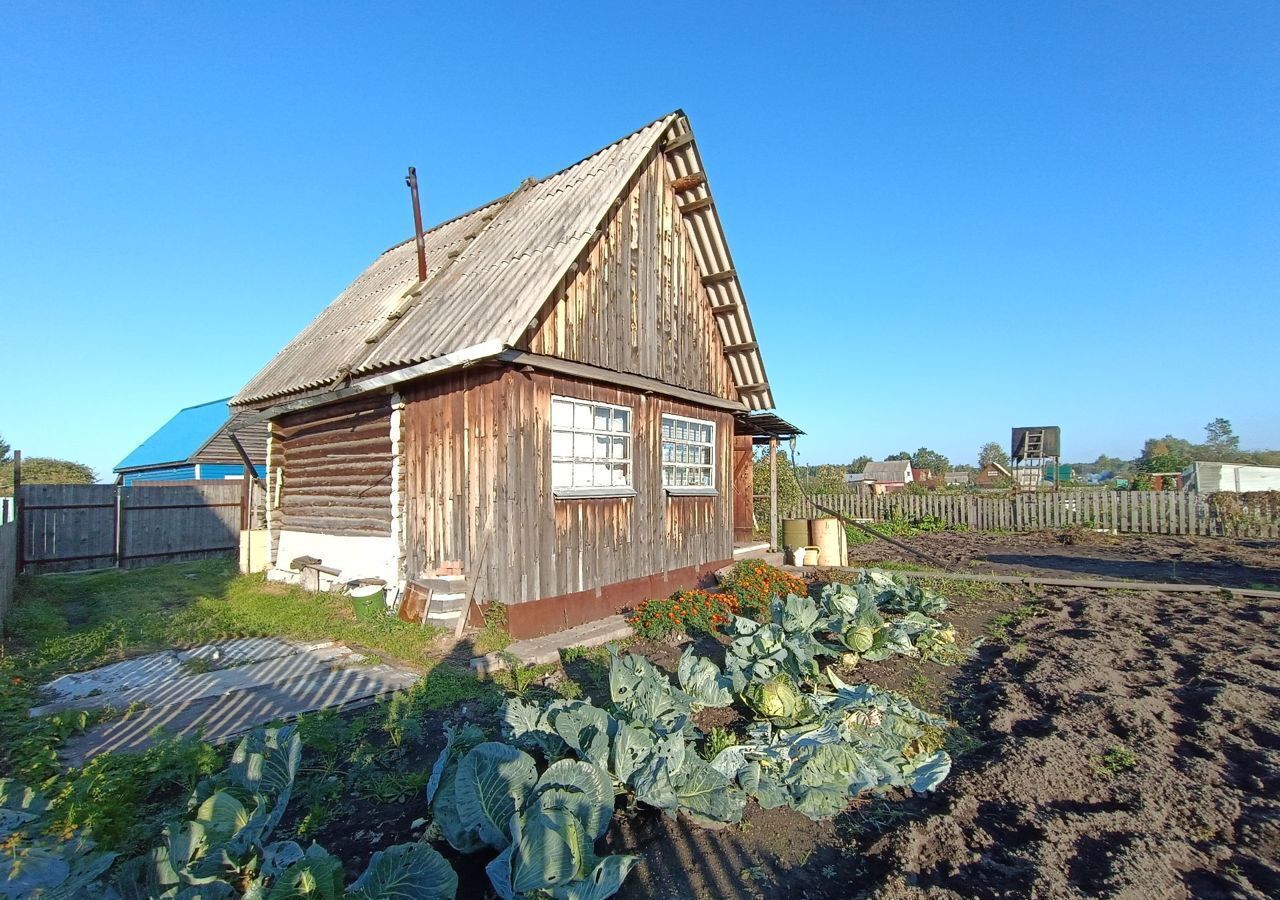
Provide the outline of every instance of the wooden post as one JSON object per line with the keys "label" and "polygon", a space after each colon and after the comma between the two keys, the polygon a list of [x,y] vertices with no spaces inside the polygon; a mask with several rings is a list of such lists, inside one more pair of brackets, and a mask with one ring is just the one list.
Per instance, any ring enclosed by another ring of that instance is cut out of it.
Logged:
{"label": "wooden post", "polygon": [[13,474],[13,484],[14,514],[16,526],[16,574],[22,574],[24,565],[24,535],[25,523],[23,513],[23,503],[21,495],[22,481],[22,451],[14,451]]}
{"label": "wooden post", "polygon": [[775,553],[778,549],[778,504],[777,481],[777,437],[771,437],[769,447],[770,481],[770,550]]}

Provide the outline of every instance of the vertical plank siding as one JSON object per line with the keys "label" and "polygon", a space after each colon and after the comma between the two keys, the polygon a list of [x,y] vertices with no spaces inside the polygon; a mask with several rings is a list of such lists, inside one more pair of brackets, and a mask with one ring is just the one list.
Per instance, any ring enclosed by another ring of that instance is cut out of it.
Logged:
{"label": "vertical plank siding", "polygon": [[[585,591],[667,571],[729,559],[732,555],[732,415],[627,389],[541,373],[489,368],[469,370],[403,390],[406,483],[405,524],[408,576],[423,575],[447,560],[462,560],[477,599],[517,603]],[[632,497],[556,499],[551,490],[550,408],[552,394],[632,408]],[[666,413],[700,418],[716,424],[716,496],[667,496],[661,485],[661,414]]]}
{"label": "vertical plank siding", "polygon": [[553,296],[540,319],[532,325],[525,350],[643,376],[724,398],[738,398],[706,288],[702,284],[686,223],[677,210],[665,163],[657,154],[636,180],[577,268]]}
{"label": "vertical plank siding", "polygon": [[[898,519],[919,520],[930,515],[950,526],[962,526],[978,530],[1007,530],[1022,531],[1073,526],[1113,530],[1119,532],[1280,539],[1280,495],[1261,493],[1234,500],[1242,495],[1205,495],[1168,491],[1104,491],[1100,490],[992,496],[893,493],[877,495],[851,493],[812,496],[781,512],[786,517],[808,518],[823,515],[815,503],[848,516],[873,522]],[[1213,501],[1214,496],[1231,498],[1230,502]]]}
{"label": "vertical plank siding", "polygon": [[278,487],[279,513],[273,517],[273,533],[283,530],[347,536],[391,535],[392,444],[390,431],[391,405],[389,396],[377,395],[334,404],[281,417],[274,424],[269,445],[273,504],[281,469],[284,477]]}

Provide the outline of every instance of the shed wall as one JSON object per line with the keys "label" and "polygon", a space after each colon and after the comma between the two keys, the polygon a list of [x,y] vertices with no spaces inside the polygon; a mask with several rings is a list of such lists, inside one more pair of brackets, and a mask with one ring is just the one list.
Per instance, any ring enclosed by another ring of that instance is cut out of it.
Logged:
{"label": "shed wall", "polygon": [[[651,577],[672,571],[690,575],[732,558],[732,416],[726,413],[641,392],[538,372],[525,373],[506,369],[475,369],[404,390],[405,531],[409,576],[424,574],[447,560],[462,560],[477,600],[507,602],[513,633],[544,632],[591,619],[619,606],[600,590],[610,585],[629,584],[641,593],[648,591]],[[634,497],[556,499],[551,491],[550,405],[553,394],[632,407]],[[713,421],[716,425],[716,496],[668,496],[662,487],[660,417],[665,412]],[[522,610],[520,605],[566,597],[564,604],[538,604]]]}
{"label": "shed wall", "polygon": [[677,210],[665,163],[656,153],[634,182],[575,272],[561,285],[531,331],[525,350],[639,375],[728,399],[738,399],[707,291],[702,282],[685,221]]}
{"label": "shed wall", "polygon": [[284,472],[279,491],[280,528],[284,530],[344,536],[389,536],[391,519],[390,495],[391,475],[390,401],[386,394],[334,404],[281,417],[275,426],[271,465]]}

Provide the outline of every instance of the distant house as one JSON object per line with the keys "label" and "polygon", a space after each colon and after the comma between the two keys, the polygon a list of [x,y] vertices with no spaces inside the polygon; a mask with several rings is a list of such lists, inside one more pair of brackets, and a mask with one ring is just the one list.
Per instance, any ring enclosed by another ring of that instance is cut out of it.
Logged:
{"label": "distant house", "polygon": [[774,404],[756,334],[689,121],[680,111],[660,118],[562,171],[505,194],[386,251],[243,388],[232,405],[270,423],[268,482],[271,579],[299,581],[299,558],[318,558],[336,581],[378,577],[402,593],[401,618],[457,617],[463,606],[442,596],[505,604],[507,627],[514,638],[546,634],[618,612],[640,601],[697,585],[734,560],[736,533],[751,537],[753,525],[752,447],[799,433],[769,411]]}
{"label": "distant house", "polygon": [[845,473],[843,477],[844,483],[847,485],[856,485],[860,483],[864,480],[864,475],[860,473]]}
{"label": "distant house", "polygon": [[1280,466],[1208,462],[1195,462],[1181,473],[1181,488],[1199,493],[1275,491],[1280,489]]}
{"label": "distant house", "polygon": [[945,473],[944,483],[949,486],[967,486],[971,484],[971,473],[962,471],[953,471]]}
{"label": "distant house", "polygon": [[906,485],[914,480],[913,470],[909,460],[891,460],[882,462],[871,461],[866,464],[863,471],[863,482],[869,484],[873,493],[884,493],[903,489]]}
{"label": "distant house", "polygon": [[[208,479],[242,478],[244,473],[243,459],[232,443],[228,433],[245,414],[233,418],[228,412],[228,397],[182,409],[115,466],[116,479],[127,486],[141,481],[178,481]],[[267,424],[263,422],[237,431],[237,436],[254,465],[259,476],[265,474]]]}
{"label": "distant house", "polygon": [[998,462],[992,462],[983,467],[973,475],[973,483],[978,486],[995,486],[1005,484],[1012,480],[1012,474],[1010,470]]}

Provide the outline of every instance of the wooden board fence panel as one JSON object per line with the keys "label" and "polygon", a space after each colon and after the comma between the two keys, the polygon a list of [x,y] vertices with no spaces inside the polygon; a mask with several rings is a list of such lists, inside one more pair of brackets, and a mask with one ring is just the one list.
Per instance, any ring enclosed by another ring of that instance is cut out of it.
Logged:
{"label": "wooden board fence panel", "polygon": [[108,485],[22,484],[19,497],[19,521],[22,532],[22,570],[30,574],[115,567],[116,561],[117,487]]}
{"label": "wooden board fence panel", "polygon": [[143,484],[121,489],[120,565],[129,568],[229,555],[238,552],[245,488],[241,480],[196,481],[158,486]]}
{"label": "wooden board fence panel", "polygon": [[233,480],[150,483],[135,486],[23,484],[20,489],[18,526],[22,537],[18,570],[30,574],[138,566],[233,555],[237,554],[246,493],[243,480]]}
{"label": "wooden board fence panel", "polygon": [[17,572],[17,539],[18,527],[15,521],[0,524],[0,636],[4,635],[5,618],[12,601]]}
{"label": "wooden board fence panel", "polygon": [[848,493],[804,497],[791,508],[780,509],[782,517],[812,518],[826,515],[817,508],[818,504],[851,517],[879,522],[901,519],[917,521],[927,516],[935,516],[951,526],[963,526],[982,531],[1001,529],[1021,531],[1078,526],[1128,533],[1215,536],[1270,539],[1280,538],[1280,506],[1267,495],[1246,496],[1242,501],[1235,495],[1219,495],[1216,501],[1204,495],[1167,491],[1072,490],[1016,495],[911,494],[903,492],[875,495]]}

